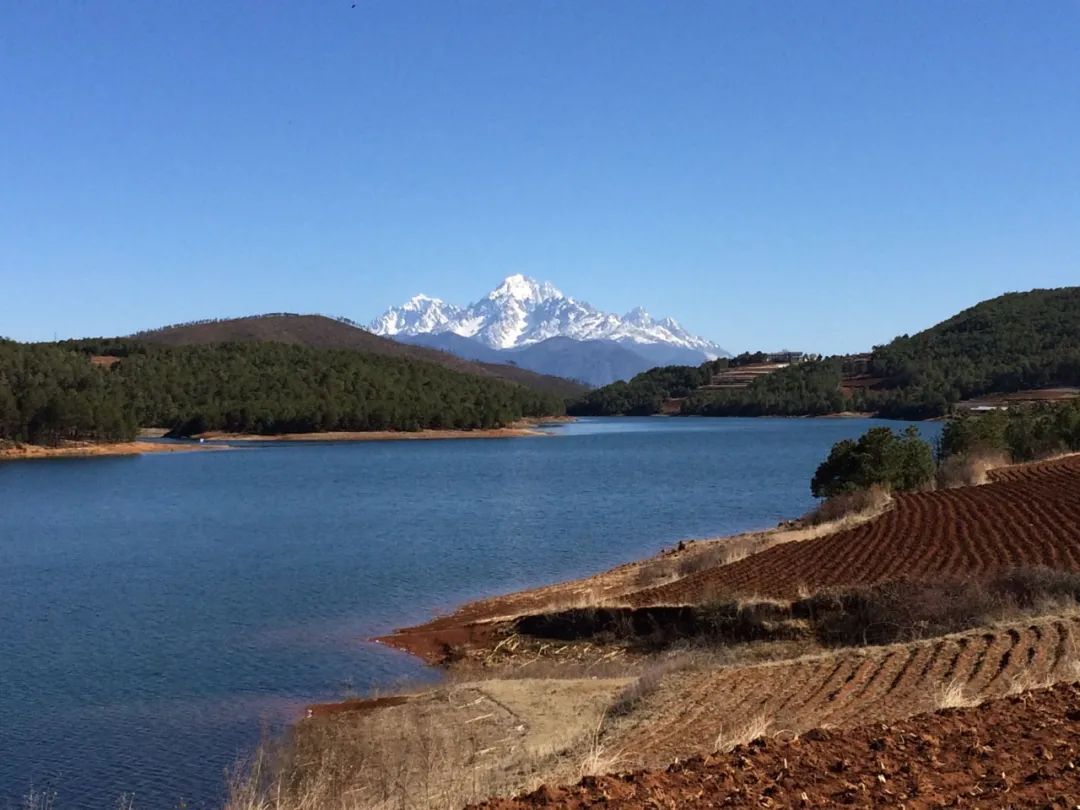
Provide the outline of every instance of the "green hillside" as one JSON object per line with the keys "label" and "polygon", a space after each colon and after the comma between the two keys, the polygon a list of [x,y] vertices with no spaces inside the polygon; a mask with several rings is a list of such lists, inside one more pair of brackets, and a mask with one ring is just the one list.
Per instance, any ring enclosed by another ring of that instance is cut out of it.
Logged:
{"label": "green hillside", "polygon": [[231,343],[270,342],[290,344],[322,349],[353,349],[383,356],[414,359],[434,363],[456,371],[518,383],[538,391],[568,398],[580,396],[587,388],[579,383],[559,377],[537,373],[508,364],[478,362],[464,359],[443,351],[403,343],[373,334],[349,321],[318,315],[306,315],[287,313],[274,313],[237,318],[201,321],[164,327],[139,333],[130,338],[138,341],[176,347],[180,346]]}
{"label": "green hillside", "polygon": [[867,393],[866,406],[892,416],[923,411],[928,415],[941,414],[957,401],[991,393],[1006,393],[1050,385],[1080,385],[1080,286],[1009,294],[985,301],[913,336],[902,336],[873,350],[870,373],[883,379],[881,386]]}
{"label": "green hillside", "polygon": [[[562,414],[563,398],[491,377],[467,374],[411,357],[393,357],[349,349],[319,349],[276,342],[167,347],[128,339],[124,343],[92,341],[31,345],[0,341],[0,439],[52,443],[67,439],[115,440],[132,438],[138,426],[165,426],[182,436],[213,429],[263,434],[340,430],[416,430],[430,428],[465,429],[498,427],[523,417]],[[110,346],[121,359],[110,366],[91,364],[91,356]]]}
{"label": "green hillside", "polygon": [[859,375],[867,385],[852,385],[853,358],[835,357],[797,363],[752,381],[746,388],[720,391],[698,389],[687,395],[686,380],[707,378],[711,365],[649,371],[626,383],[618,383],[593,391],[569,404],[570,414],[660,413],[673,398],[682,399],[677,408],[682,414],[722,416],[815,415],[843,411],[864,411],[895,418],[927,418],[943,415],[961,400],[993,393],[1006,393],[1055,385],[1080,386],[1080,287],[1007,294],[981,303],[913,336],[902,336],[874,349]]}

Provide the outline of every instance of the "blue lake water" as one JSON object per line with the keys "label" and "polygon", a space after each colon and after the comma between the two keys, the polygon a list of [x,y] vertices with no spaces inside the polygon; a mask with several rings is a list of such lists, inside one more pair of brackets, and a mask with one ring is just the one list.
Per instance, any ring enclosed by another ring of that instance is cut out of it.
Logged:
{"label": "blue lake water", "polygon": [[[215,807],[221,800],[226,768],[269,728],[298,717],[306,704],[408,679],[437,677],[410,658],[364,640],[451,608],[467,599],[601,570],[682,540],[770,526],[811,508],[808,479],[833,442],[883,423],[859,419],[651,419],[588,419],[552,430],[553,438],[356,443],[267,443],[224,452],[0,463],[0,807],[17,807],[30,788],[56,793],[56,808],[114,807],[120,794],[134,794],[136,808]],[[938,424],[920,425],[927,438],[937,437]]]}

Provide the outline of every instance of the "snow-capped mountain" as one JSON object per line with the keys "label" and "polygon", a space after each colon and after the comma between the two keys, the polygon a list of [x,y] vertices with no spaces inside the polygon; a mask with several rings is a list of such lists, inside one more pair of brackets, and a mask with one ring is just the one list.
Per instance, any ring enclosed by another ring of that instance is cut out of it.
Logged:
{"label": "snow-capped mountain", "polygon": [[379,335],[404,338],[450,332],[476,341],[491,349],[504,350],[526,347],[558,336],[579,341],[613,341],[629,347],[646,346],[661,349],[668,347],[700,354],[702,360],[727,355],[717,344],[688,332],[673,319],[654,320],[641,306],[622,316],[605,312],[565,295],[551,283],[540,283],[519,273],[508,277],[488,295],[467,307],[461,307],[419,294],[400,307],[394,307],[372,322],[370,330]]}

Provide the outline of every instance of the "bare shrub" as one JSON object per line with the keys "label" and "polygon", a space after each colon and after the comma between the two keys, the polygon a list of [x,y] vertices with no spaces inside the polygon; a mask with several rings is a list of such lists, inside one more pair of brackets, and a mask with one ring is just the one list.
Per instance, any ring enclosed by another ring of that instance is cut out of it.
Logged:
{"label": "bare shrub", "polygon": [[1060,570],[1037,566],[1009,569],[991,580],[990,587],[1002,593],[1019,609],[1037,611],[1070,605],[1080,601],[1080,573]]}
{"label": "bare shrub", "polygon": [[698,572],[730,564],[746,557],[750,552],[723,542],[709,544],[696,553],[682,557],[678,560],[677,573],[679,577],[685,577]]}
{"label": "bare shrub", "polygon": [[772,726],[772,721],[764,715],[756,715],[744,723],[728,729],[722,729],[714,742],[713,753],[728,753],[738,746],[750,743],[767,735]]}
{"label": "bare shrub", "polygon": [[881,512],[891,501],[892,497],[888,489],[881,485],[874,485],[868,488],[831,496],[801,519],[805,525],[815,526],[869,513]]}
{"label": "bare shrub", "polygon": [[650,663],[632,683],[622,689],[615,697],[607,712],[608,716],[618,716],[628,714],[650,695],[656,691],[667,676],[673,673],[687,669],[693,664],[688,656],[661,659]]}
{"label": "bare shrub", "polygon": [[935,704],[938,709],[962,708],[974,707],[981,704],[982,699],[975,695],[969,694],[964,684],[954,680],[942,687],[937,696]]}
{"label": "bare shrub", "polygon": [[614,772],[624,760],[623,752],[608,750],[601,739],[606,718],[602,715],[591,737],[590,743],[578,769],[580,777],[593,776]]}
{"label": "bare shrub", "polygon": [[633,581],[634,586],[638,588],[646,588],[655,587],[673,581],[679,577],[677,570],[678,561],[675,557],[665,556],[640,563],[634,576]]}
{"label": "bare shrub", "polygon": [[1006,466],[1010,463],[1004,453],[989,451],[973,451],[949,456],[939,465],[936,477],[937,487],[943,489],[981,485],[987,483],[990,471]]}
{"label": "bare shrub", "polygon": [[805,622],[793,623],[790,601],[751,598],[737,600],[712,602],[695,606],[659,606],[636,608],[592,608],[527,615],[516,620],[515,632],[523,636],[570,641],[589,640],[607,644],[621,644],[641,652],[657,652],[689,640],[720,644],[789,640],[806,637]]}

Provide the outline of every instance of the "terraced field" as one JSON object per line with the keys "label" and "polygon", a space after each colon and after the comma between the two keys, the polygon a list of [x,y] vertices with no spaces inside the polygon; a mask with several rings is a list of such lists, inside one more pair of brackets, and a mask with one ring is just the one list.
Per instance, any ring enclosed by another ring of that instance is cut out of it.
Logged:
{"label": "terraced field", "polygon": [[1065,570],[1080,570],[1080,455],[1054,461],[1002,470],[990,485],[897,496],[893,509],[860,526],[813,540],[777,546],[730,565],[709,569],[661,586],[640,591],[627,599],[634,606],[690,603],[741,596],[793,598],[803,591],[815,592],[827,587],[862,586],[890,580],[986,575],[1009,568],[1040,565]]}
{"label": "terraced field", "polygon": [[949,701],[994,698],[1049,683],[1080,678],[1080,617],[1055,617],[903,645],[856,649],[761,665],[672,675],[623,724],[616,724],[603,742],[620,767],[655,767],[764,734],[790,738],[817,727],[851,727],[868,723],[891,723],[918,713],[936,710]]}
{"label": "terraced field", "polygon": [[874,724],[841,732],[821,730],[789,743],[761,740],[723,755],[696,757],[662,769],[585,778],[573,787],[544,787],[514,799],[493,799],[481,805],[486,810],[518,810],[552,806],[568,810],[597,807],[631,810],[694,807],[878,807],[931,808],[949,807],[1016,808],[1075,808],[1080,791],[1080,686],[1064,686],[992,702],[982,706],[921,715],[893,725]]}

